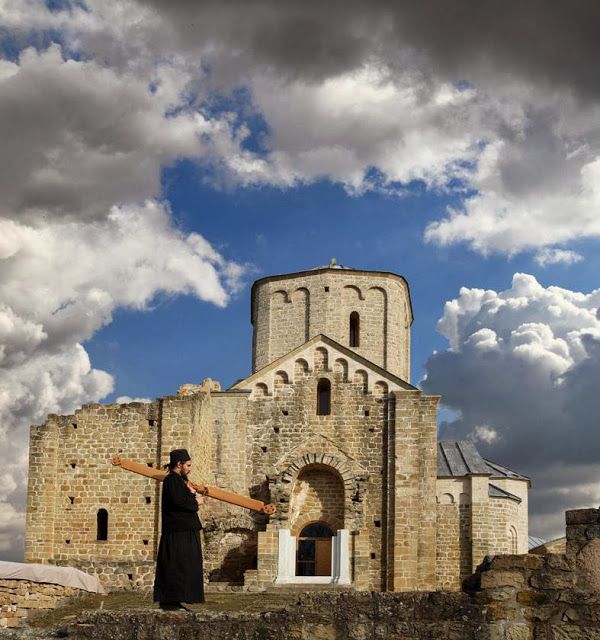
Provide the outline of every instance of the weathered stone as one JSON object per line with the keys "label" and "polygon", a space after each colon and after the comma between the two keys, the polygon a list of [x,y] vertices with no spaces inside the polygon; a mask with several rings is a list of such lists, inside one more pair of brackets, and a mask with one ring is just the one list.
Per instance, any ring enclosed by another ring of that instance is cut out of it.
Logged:
{"label": "weathered stone", "polygon": [[532,570],[540,568],[543,564],[543,557],[527,554],[520,555],[502,555],[493,557],[490,562],[491,569],[516,570],[520,569],[525,570]]}
{"label": "weathered stone", "polygon": [[567,525],[578,525],[585,524],[600,523],[600,509],[591,508],[587,509],[567,510],[565,516]]}
{"label": "weathered stone", "polygon": [[518,571],[498,570],[491,570],[481,574],[481,588],[486,589],[502,587],[510,587],[521,588],[525,583],[525,577],[523,573]]}
{"label": "weathered stone", "polygon": [[574,573],[562,572],[555,572],[543,571],[532,575],[529,581],[531,586],[537,589],[548,589],[552,590],[557,589],[566,589],[573,586],[576,581],[576,577]]}

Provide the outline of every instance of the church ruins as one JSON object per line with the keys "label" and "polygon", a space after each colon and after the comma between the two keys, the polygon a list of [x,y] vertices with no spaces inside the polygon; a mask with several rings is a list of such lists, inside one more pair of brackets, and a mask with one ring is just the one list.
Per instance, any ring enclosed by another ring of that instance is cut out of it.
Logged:
{"label": "church ruins", "polygon": [[471,441],[438,442],[436,431],[438,396],[427,396],[410,383],[410,327],[413,320],[409,288],[404,278],[394,273],[348,269],[333,263],[303,272],[261,278],[251,288],[251,319],[253,326],[252,373],[225,390],[208,378],[201,384],[182,384],[177,394],[146,403],[84,405],[71,416],[50,415],[46,423],[31,428],[25,561],[74,566],[98,574],[108,586],[151,585],[160,528],[160,482],[128,473],[111,463],[115,455],[157,468],[166,463],[170,449],[186,447],[194,460],[193,479],[276,506],[271,516],[210,498],[202,508],[206,580],[261,589],[287,584],[337,584],[374,591],[457,590],[488,553],[527,553],[529,479],[481,456]]}

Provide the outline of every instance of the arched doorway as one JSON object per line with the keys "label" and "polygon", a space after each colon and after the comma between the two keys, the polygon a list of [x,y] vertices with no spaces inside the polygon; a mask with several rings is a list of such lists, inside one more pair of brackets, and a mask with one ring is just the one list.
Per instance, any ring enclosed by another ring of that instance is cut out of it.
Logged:
{"label": "arched doorway", "polygon": [[333,531],[325,522],[314,522],[305,526],[301,531],[297,539],[296,570],[296,576],[330,576],[332,572],[332,567],[331,563],[332,555],[332,545]]}

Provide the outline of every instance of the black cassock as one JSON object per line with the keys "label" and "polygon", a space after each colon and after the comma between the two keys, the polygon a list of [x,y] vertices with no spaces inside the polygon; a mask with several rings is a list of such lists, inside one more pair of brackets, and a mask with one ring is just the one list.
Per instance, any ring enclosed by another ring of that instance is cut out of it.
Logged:
{"label": "black cassock", "polygon": [[158,552],[154,588],[154,601],[165,603],[199,603],[204,601],[202,555],[200,537],[201,524],[197,513],[198,505],[195,498],[180,475],[170,472],[163,482],[161,507],[162,531]]}

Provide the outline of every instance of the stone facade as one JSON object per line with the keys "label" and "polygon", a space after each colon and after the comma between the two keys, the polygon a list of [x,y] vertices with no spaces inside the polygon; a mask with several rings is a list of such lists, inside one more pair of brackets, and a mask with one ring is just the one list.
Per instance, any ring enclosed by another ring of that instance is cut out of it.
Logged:
{"label": "stone facade", "polygon": [[488,553],[527,550],[527,481],[520,476],[495,478],[493,471],[448,478],[438,478],[436,424],[438,397],[424,395],[408,381],[411,305],[406,281],[393,274],[350,270],[333,267],[259,280],[252,289],[253,373],[224,392],[215,381],[183,385],[176,396],[163,397],[149,404],[85,405],[72,416],[50,416],[45,424],[31,429],[26,544],[26,561],[73,565],[96,573],[111,587],[149,586],[160,533],[160,485],[151,479],[127,473],[111,464],[113,454],[153,465],[165,465],[170,449],[188,447],[194,462],[193,479],[277,505],[272,518],[210,499],[202,508],[206,580],[262,589],[272,587],[295,562],[296,541],[308,525],[319,522],[333,532],[330,575],[303,576],[301,581],[349,584],[356,589],[404,591],[460,588],[461,581]]}

